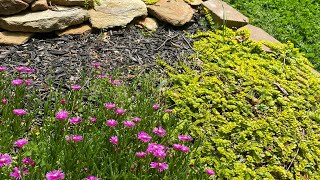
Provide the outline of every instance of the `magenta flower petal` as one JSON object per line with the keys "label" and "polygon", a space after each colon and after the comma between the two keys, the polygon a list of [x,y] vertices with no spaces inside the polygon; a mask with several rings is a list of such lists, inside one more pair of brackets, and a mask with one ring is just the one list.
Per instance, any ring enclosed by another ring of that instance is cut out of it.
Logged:
{"label": "magenta flower petal", "polygon": [[124,121],[123,123],[125,127],[130,128],[135,126],[135,123],[131,121]]}
{"label": "magenta flower petal", "polygon": [[8,69],[6,67],[2,66],[0,66],[0,71],[6,71]]}
{"label": "magenta flower petal", "polygon": [[67,137],[66,140],[69,141],[71,140],[75,142],[82,141],[83,140],[83,136],[75,135],[71,135]]}
{"label": "magenta flower petal", "polygon": [[182,141],[191,141],[194,139],[189,135],[178,135],[178,139]]}
{"label": "magenta flower petal", "polygon": [[133,120],[133,122],[137,123],[141,121],[141,118],[137,117],[135,117],[131,120]]}
{"label": "magenta flower petal", "polygon": [[115,113],[119,115],[123,115],[126,111],[126,110],[121,108],[117,108],[115,111]]}
{"label": "magenta flower petal", "polygon": [[81,122],[82,118],[80,117],[73,117],[68,121],[72,124],[79,124]]}
{"label": "magenta flower petal", "polygon": [[8,166],[12,163],[12,159],[10,155],[8,154],[1,154],[0,152],[0,167],[5,166],[3,165],[8,165]]}
{"label": "magenta flower petal", "polygon": [[80,90],[82,87],[79,85],[78,85],[71,86],[72,89],[76,91],[76,90]]}
{"label": "magenta flower petal", "polygon": [[146,153],[144,152],[137,152],[134,154],[138,157],[145,157],[146,155]]}
{"label": "magenta flower petal", "polygon": [[27,143],[28,145],[28,140],[26,139],[20,139],[16,141],[15,141],[14,145],[17,147],[21,147],[20,148],[26,145]]}
{"label": "magenta flower petal", "polygon": [[14,109],[13,112],[15,115],[21,116],[27,114],[27,112],[23,109]]}
{"label": "magenta flower petal", "polygon": [[151,107],[156,110],[160,108],[161,107],[157,104],[155,104]]}
{"label": "magenta flower petal", "polygon": [[118,137],[116,136],[112,136],[109,141],[113,144],[116,145],[118,144]]}
{"label": "magenta flower petal", "polygon": [[15,85],[20,85],[24,82],[23,81],[22,79],[14,79],[16,80],[12,80],[11,83],[12,85],[17,86]]}
{"label": "magenta flower petal", "polygon": [[6,99],[2,99],[2,104],[7,104],[8,102],[8,100]]}
{"label": "magenta flower petal", "polygon": [[91,117],[88,119],[92,122],[96,122],[97,121],[96,118]]}
{"label": "magenta flower petal", "polygon": [[110,109],[112,109],[116,107],[116,104],[112,103],[106,103],[104,104],[105,108]]}
{"label": "magenta flower petal", "polygon": [[28,165],[35,166],[35,164],[36,164],[32,158],[26,157],[28,158],[23,158],[22,160],[22,164]]}
{"label": "magenta flower petal", "polygon": [[24,80],[24,85],[32,85],[32,80],[30,79],[26,79],[28,80]]}
{"label": "magenta flower petal", "polygon": [[215,172],[214,171],[210,169],[207,169],[205,170],[206,172],[209,176],[214,175],[215,175]]}
{"label": "magenta flower petal", "polygon": [[139,132],[137,136],[139,140],[143,141],[144,142],[149,142],[150,141],[152,137],[145,132],[144,131],[140,131],[142,132]]}
{"label": "magenta flower petal", "polygon": [[63,179],[65,178],[65,174],[59,170],[54,170],[56,171],[48,172],[46,175],[47,180],[58,180]]}
{"label": "magenta flower petal", "polygon": [[118,123],[116,120],[112,119],[111,120],[107,120],[106,123],[107,125],[111,127],[115,127]]}
{"label": "magenta flower petal", "polygon": [[153,129],[153,133],[154,133],[161,137],[164,137],[166,133],[166,130],[161,127],[156,127]]}
{"label": "magenta flower petal", "polygon": [[64,111],[61,111],[57,112],[55,117],[57,118],[55,119],[62,120],[66,120],[68,117],[69,113],[68,112],[63,110]]}
{"label": "magenta flower petal", "polygon": [[101,178],[98,178],[94,176],[89,176],[85,179],[88,180],[101,180]]}

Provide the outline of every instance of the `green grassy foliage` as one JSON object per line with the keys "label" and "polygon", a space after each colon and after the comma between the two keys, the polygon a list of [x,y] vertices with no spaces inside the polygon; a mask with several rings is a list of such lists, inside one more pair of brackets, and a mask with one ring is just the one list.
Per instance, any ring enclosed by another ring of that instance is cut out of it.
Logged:
{"label": "green grassy foliage", "polygon": [[305,0],[301,1],[293,0],[263,0],[265,1],[257,0],[225,0],[250,18],[251,23],[260,27],[278,39],[283,42],[291,41],[305,53],[307,58],[315,65],[318,70],[320,69],[320,1],[316,0]]}
{"label": "green grassy foliage", "polygon": [[196,153],[204,166],[212,166],[217,175],[217,179],[320,179],[319,167],[320,163],[320,95],[320,75],[312,69],[310,63],[291,43],[277,46],[271,44],[267,45],[273,49],[273,53],[268,54],[262,51],[260,45],[248,39],[249,32],[245,30],[236,32],[226,29],[222,31],[200,33],[194,36],[197,40],[194,44],[194,49],[198,52],[193,57],[194,61],[190,64],[181,64],[178,68],[174,68],[161,61],[161,65],[166,66],[171,79],[171,86],[167,93],[169,100],[176,105],[175,109],[180,116],[183,125],[188,126],[193,136],[199,138],[203,138],[203,143]]}

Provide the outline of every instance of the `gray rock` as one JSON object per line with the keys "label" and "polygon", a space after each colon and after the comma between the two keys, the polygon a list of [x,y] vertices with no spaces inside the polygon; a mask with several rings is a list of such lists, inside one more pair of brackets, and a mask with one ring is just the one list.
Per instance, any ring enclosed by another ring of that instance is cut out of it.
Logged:
{"label": "gray rock", "polygon": [[155,17],[160,20],[166,22],[175,26],[181,26],[190,21],[191,20],[194,13],[194,11],[189,4],[188,4],[182,0],[161,0],[156,3],[157,4],[149,5],[148,6],[148,12]]}
{"label": "gray rock", "polygon": [[225,24],[226,26],[230,28],[238,28],[243,26],[249,23],[249,18],[248,18],[226,3],[220,0],[210,0],[203,2],[203,5],[211,11],[213,16],[214,21],[220,24],[226,23]]}
{"label": "gray rock", "polygon": [[135,17],[144,16],[148,15],[147,14],[147,9],[145,4],[140,0],[101,0],[100,5],[96,5],[95,4],[94,9],[89,10],[90,20],[92,27],[100,29],[120,26],[124,26],[131,22]]}
{"label": "gray rock", "polygon": [[21,0],[0,0],[0,15],[10,15],[18,13],[26,9],[29,5],[29,4]]}
{"label": "gray rock", "polygon": [[0,17],[0,28],[2,28],[10,31],[29,32],[47,32],[64,29],[72,25],[80,24],[87,20],[88,20],[88,11],[78,7],[71,8],[63,7],[59,7],[55,10],[50,10],[35,12],[25,12],[9,17]]}
{"label": "gray rock", "polygon": [[91,6],[93,1],[91,0],[86,0],[88,1],[82,0],[47,0],[49,4],[56,5],[71,6],[85,6],[86,3],[90,4]]}

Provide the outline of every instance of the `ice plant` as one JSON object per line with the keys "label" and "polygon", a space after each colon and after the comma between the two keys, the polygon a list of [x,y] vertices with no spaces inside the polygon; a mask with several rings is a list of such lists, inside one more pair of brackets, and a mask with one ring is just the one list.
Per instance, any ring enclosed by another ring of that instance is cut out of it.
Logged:
{"label": "ice plant", "polygon": [[118,143],[118,137],[116,136],[112,136],[109,140],[112,144],[117,145]]}
{"label": "ice plant", "polygon": [[16,141],[15,140],[14,144],[16,147],[20,147],[21,148],[27,144],[28,144],[28,140],[26,139],[20,139]]}
{"label": "ice plant", "polygon": [[135,126],[135,123],[131,121],[124,121],[123,123],[125,127],[130,128]]}
{"label": "ice plant", "polygon": [[111,109],[116,107],[117,106],[113,103],[107,103],[103,105],[106,107],[104,108]]}
{"label": "ice plant", "polygon": [[182,141],[191,141],[194,139],[189,135],[178,135],[178,139]]}
{"label": "ice plant", "polygon": [[98,76],[98,77],[102,79],[106,77],[106,76],[102,74]]}
{"label": "ice plant", "polygon": [[72,124],[79,124],[81,122],[82,118],[80,117],[73,117],[68,121]]}
{"label": "ice plant", "polygon": [[173,148],[180,151],[185,152],[187,152],[191,149],[189,147],[179,144],[173,144]]}
{"label": "ice plant", "polygon": [[121,86],[121,82],[117,80],[111,80],[111,83],[117,86]]}
{"label": "ice plant", "polygon": [[65,140],[70,141],[71,140],[75,142],[82,141],[83,140],[83,136],[75,135],[71,135],[65,138],[67,139]]}
{"label": "ice plant", "polygon": [[116,120],[112,119],[109,120],[108,121],[107,119],[106,124],[111,127],[115,127],[118,123]]}
{"label": "ice plant", "polygon": [[210,169],[207,169],[205,170],[208,175],[210,176],[215,175],[215,172],[214,171]]}
{"label": "ice plant", "polygon": [[139,132],[137,136],[139,140],[143,141],[144,142],[149,142],[150,141],[152,137],[145,132],[144,131],[140,131],[142,132]]}
{"label": "ice plant", "polygon": [[68,117],[69,113],[67,111],[63,110],[58,112],[57,112],[55,117],[57,118],[55,119],[62,120],[66,120]]}
{"label": "ice plant", "polygon": [[169,109],[165,109],[167,110],[164,110],[164,112],[168,113],[172,113],[173,110]]}
{"label": "ice plant", "polygon": [[22,79],[14,79],[16,80],[12,80],[11,83],[12,85],[17,86],[15,85],[20,85],[24,82],[23,81]]}
{"label": "ice plant", "polygon": [[15,115],[21,116],[27,114],[27,112],[23,109],[14,109],[13,112]]}
{"label": "ice plant", "polygon": [[26,79],[28,80],[24,80],[24,85],[32,85],[32,80],[30,79]]}
{"label": "ice plant", "polygon": [[92,65],[92,66],[96,68],[100,68],[101,67],[101,63],[97,62],[93,62]]}
{"label": "ice plant", "polygon": [[137,152],[136,151],[135,156],[140,157],[145,157],[146,155],[146,153],[144,152]]}
{"label": "ice plant", "polygon": [[65,104],[66,102],[66,100],[65,99],[61,99],[60,102],[61,104]]}
{"label": "ice plant", "polygon": [[6,99],[2,99],[2,104],[7,104],[8,100]]}
{"label": "ice plant", "polygon": [[154,143],[149,143],[146,151],[148,153],[153,153],[157,151],[163,151],[167,148],[163,145]]}
{"label": "ice plant", "polygon": [[46,175],[47,180],[57,180],[64,179],[65,177],[64,173],[59,170],[54,170],[56,171],[48,172]]}
{"label": "ice plant", "polygon": [[161,127],[156,127],[153,129],[153,133],[154,133],[161,137],[164,137],[166,133],[166,130],[164,129],[160,126]]}
{"label": "ice plant", "polygon": [[160,162],[160,163],[156,161],[157,162],[151,162],[150,164],[151,168],[158,169],[159,171],[160,172],[161,172],[168,169],[168,164],[164,162]]}
{"label": "ice plant", "polygon": [[91,117],[88,119],[92,122],[96,122],[96,118]]}
{"label": "ice plant", "polygon": [[75,85],[70,87],[74,90],[80,90],[81,88],[81,86],[79,85]]}
{"label": "ice plant", "polygon": [[85,179],[88,180],[101,180],[101,179],[94,176],[89,176]]}
{"label": "ice plant", "polygon": [[1,154],[0,152],[0,167],[5,166],[3,165],[8,165],[8,166],[12,163],[12,159],[10,155],[8,154]]}
{"label": "ice plant", "polygon": [[119,115],[123,115],[126,111],[126,110],[121,108],[117,108],[115,111],[115,113]]}
{"label": "ice plant", "polygon": [[160,158],[165,158],[166,156],[166,152],[163,150],[156,150],[153,154],[155,157]]}
{"label": "ice plant", "polygon": [[141,118],[137,117],[135,117],[131,120],[133,120],[133,122],[137,123],[141,121]]}
{"label": "ice plant", "polygon": [[32,158],[27,157],[22,159],[22,164],[28,165],[35,166],[35,164],[36,164]]}
{"label": "ice plant", "polygon": [[[16,168],[13,168],[13,172],[9,173],[11,174],[9,175],[17,180],[20,180],[21,178],[21,172],[19,168],[18,167],[14,167]],[[29,174],[29,172],[27,168],[23,168],[23,175],[25,176]]]}
{"label": "ice plant", "polygon": [[161,107],[157,104],[155,104],[151,107],[156,110],[160,108]]}

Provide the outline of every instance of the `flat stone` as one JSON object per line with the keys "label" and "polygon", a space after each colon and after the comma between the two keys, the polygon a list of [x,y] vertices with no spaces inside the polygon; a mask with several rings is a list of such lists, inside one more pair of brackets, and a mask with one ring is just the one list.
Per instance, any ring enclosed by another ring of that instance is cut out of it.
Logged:
{"label": "flat stone", "polygon": [[201,0],[190,0],[186,1],[187,3],[193,6],[198,6],[202,4],[204,2]]}
{"label": "flat stone", "polygon": [[192,19],[194,12],[194,11],[191,6],[182,0],[161,0],[156,3],[156,4],[151,5],[147,5],[149,14],[153,15],[155,17],[160,20],[173,25],[176,26],[181,26],[188,22]]}
{"label": "flat stone", "polygon": [[14,32],[2,31],[4,32],[0,32],[0,44],[9,45],[18,45],[26,43],[31,37],[32,37],[33,33],[26,33],[18,32]]}
{"label": "flat stone", "polygon": [[147,14],[147,9],[145,4],[140,0],[101,0],[99,5],[94,5],[94,9],[89,10],[90,20],[92,27],[100,29],[106,28],[110,28],[120,26],[124,26],[131,22],[134,18],[141,16],[146,16]]}
{"label": "flat stone", "polygon": [[0,0],[0,15],[10,15],[18,13],[28,8],[29,6],[29,4],[21,0]]}
{"label": "flat stone", "polygon": [[70,6],[84,6],[87,4],[85,3],[89,3],[86,5],[92,5],[93,1],[91,0],[86,0],[88,1],[84,0],[47,0],[49,4],[55,5]]}
{"label": "flat stone", "polygon": [[48,9],[49,8],[47,2],[47,0],[36,0],[36,1],[32,3],[31,8],[32,11],[43,11]]}
{"label": "flat stone", "polygon": [[[251,33],[250,32],[250,36],[248,37],[257,42],[261,41],[265,41],[275,43],[282,43],[280,42],[272,36],[266,32],[262,29],[258,27],[249,24],[245,26],[239,29],[239,30],[243,28],[249,29]],[[271,49],[268,47],[264,45],[262,45],[262,49],[267,52],[271,52]]]}
{"label": "flat stone", "polygon": [[221,24],[225,23],[226,26],[230,28],[239,28],[249,23],[249,18],[248,18],[232,7],[226,3],[220,0],[208,0],[202,3],[207,8],[212,12],[213,18],[215,22]]}
{"label": "flat stone", "polygon": [[149,30],[154,31],[158,28],[158,23],[156,19],[148,17],[144,18],[142,18],[138,20],[137,21],[136,23],[141,26]]}
{"label": "flat stone", "polygon": [[13,16],[7,17],[0,17],[0,28],[2,28],[10,31],[29,32],[49,32],[64,29],[70,26],[83,23],[84,21],[88,20],[88,11],[78,7],[69,8],[67,7],[57,7],[57,10],[50,10],[34,12],[24,12]]}
{"label": "flat stone", "polygon": [[68,27],[67,29],[60,31],[56,31],[56,33],[58,36],[69,35],[79,35],[87,33],[90,33],[92,30],[92,26],[91,28],[90,24],[86,23],[84,24]]}

